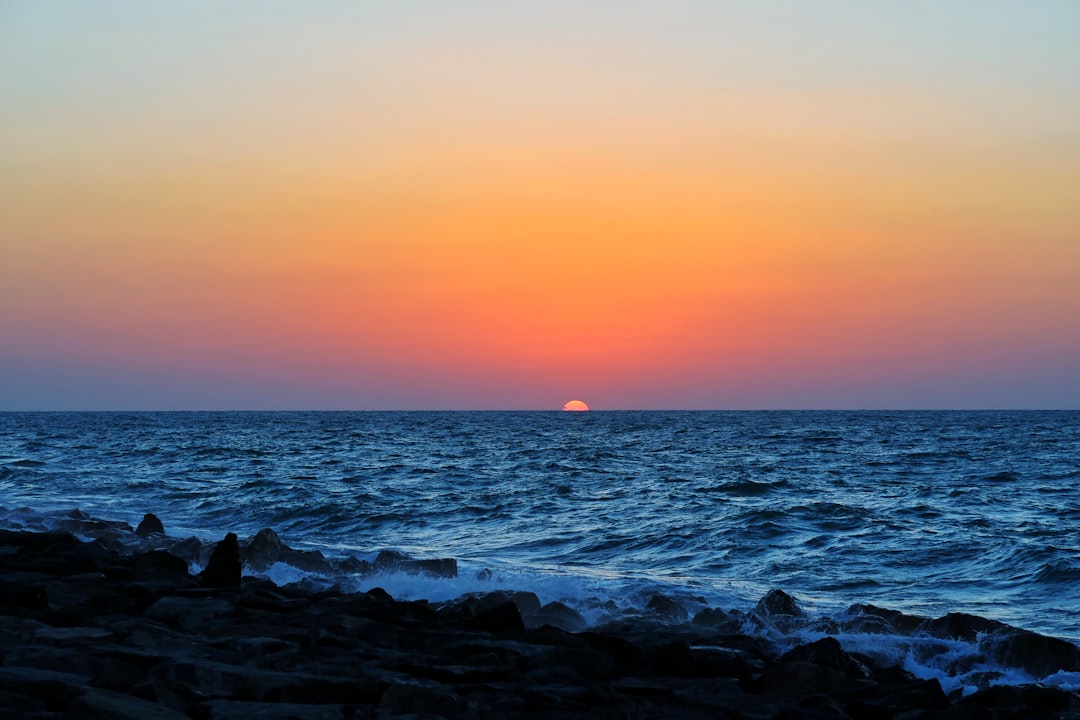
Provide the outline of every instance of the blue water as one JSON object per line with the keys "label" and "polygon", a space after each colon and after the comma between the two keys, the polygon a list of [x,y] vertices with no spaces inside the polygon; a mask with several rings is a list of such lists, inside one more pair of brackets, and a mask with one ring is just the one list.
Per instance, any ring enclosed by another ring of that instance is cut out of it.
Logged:
{"label": "blue water", "polygon": [[291,546],[362,558],[389,547],[420,557],[453,557],[459,561],[459,579],[389,578],[379,584],[402,596],[446,597],[500,583],[586,608],[597,599],[632,608],[657,590],[699,606],[748,607],[770,588],[783,588],[815,612],[829,613],[859,601],[933,617],[961,610],[1063,638],[1080,639],[1080,412],[594,412],[0,413],[0,525],[31,528],[76,507],[96,517],[137,523],[145,511],[159,515],[170,534],[214,539],[231,530],[243,538],[270,526]]}

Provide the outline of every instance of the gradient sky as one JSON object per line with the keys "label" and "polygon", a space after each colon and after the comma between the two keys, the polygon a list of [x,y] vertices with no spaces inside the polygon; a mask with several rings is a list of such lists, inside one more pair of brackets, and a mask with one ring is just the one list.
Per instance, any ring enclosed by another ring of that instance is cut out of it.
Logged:
{"label": "gradient sky", "polygon": [[236,1],[0,0],[0,409],[557,409],[574,397],[598,408],[1080,408],[1080,4],[1074,0],[705,0],[536,2],[408,0]]}

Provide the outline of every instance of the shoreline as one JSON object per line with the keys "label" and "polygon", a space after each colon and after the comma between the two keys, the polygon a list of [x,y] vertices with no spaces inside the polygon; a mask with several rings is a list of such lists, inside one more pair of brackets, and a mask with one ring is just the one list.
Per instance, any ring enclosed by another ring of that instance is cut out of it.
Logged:
{"label": "shoreline", "polygon": [[[860,629],[864,636],[903,631],[932,651],[948,653],[953,641],[977,642],[1004,665],[1028,669],[1033,678],[1080,672],[1080,649],[1071,643],[958,612],[931,620],[864,605],[849,627],[822,627],[819,638],[786,648],[751,630],[755,623],[778,629],[803,622],[797,600],[780,591],[769,592],[750,613],[709,608],[690,618],[667,597],[655,595],[646,613],[596,626],[578,627],[573,609],[539,605],[533,593],[502,591],[469,595],[443,603],[395,600],[377,586],[356,594],[241,576],[252,547],[230,534],[210,548],[204,571],[193,576],[188,560],[151,545],[165,536],[162,529],[139,526],[144,548],[126,549],[104,537],[86,543],[65,532],[0,531],[0,702],[10,717],[233,718],[534,717],[921,718],[1080,717],[1080,696],[1067,684],[1005,684],[989,670],[979,688],[946,692],[936,678],[919,678],[894,659],[846,648],[835,636]],[[449,572],[447,565],[401,557],[385,561],[424,563],[416,572]],[[261,542],[279,554],[299,551],[273,544],[270,533]]]}

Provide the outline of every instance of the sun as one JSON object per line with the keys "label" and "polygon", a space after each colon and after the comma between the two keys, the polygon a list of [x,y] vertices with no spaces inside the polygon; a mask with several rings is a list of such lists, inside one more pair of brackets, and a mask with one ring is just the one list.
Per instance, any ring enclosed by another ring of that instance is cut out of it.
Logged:
{"label": "sun", "polygon": [[564,404],[562,408],[563,411],[570,411],[574,412],[587,411],[591,408],[583,401],[579,400],[571,400]]}

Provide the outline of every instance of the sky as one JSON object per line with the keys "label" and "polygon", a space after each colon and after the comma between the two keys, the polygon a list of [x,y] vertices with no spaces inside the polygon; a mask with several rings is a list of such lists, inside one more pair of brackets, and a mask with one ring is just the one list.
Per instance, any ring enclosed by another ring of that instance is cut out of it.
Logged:
{"label": "sky", "polygon": [[556,409],[576,397],[595,409],[964,408],[1080,408],[1080,4],[1072,0],[669,0],[481,1],[409,0],[194,0],[177,4],[111,0],[0,0],[0,410],[335,409]]}

